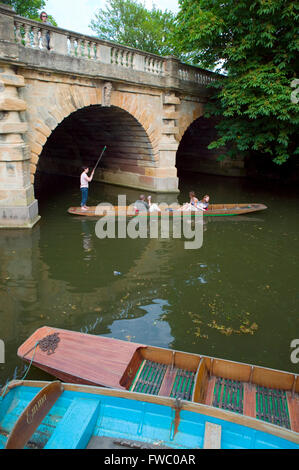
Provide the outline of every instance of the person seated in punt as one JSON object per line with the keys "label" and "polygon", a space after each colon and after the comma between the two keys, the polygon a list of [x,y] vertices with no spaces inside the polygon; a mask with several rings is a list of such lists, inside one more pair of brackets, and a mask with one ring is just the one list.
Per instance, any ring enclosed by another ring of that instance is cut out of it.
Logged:
{"label": "person seated in punt", "polygon": [[198,202],[197,207],[200,209],[205,211],[208,210],[209,203],[209,199],[210,199],[209,195],[205,195],[202,200]]}
{"label": "person seated in punt", "polygon": [[135,200],[134,207],[136,212],[144,212],[149,210],[150,208],[149,204],[146,202],[145,197],[144,195],[140,195],[139,199],[136,202]]}
{"label": "person seated in punt", "polygon": [[148,196],[147,198],[149,207],[149,211],[152,212],[161,212],[160,208],[159,207],[156,203],[152,203],[151,200],[151,196]]}
{"label": "person seated in punt", "polygon": [[191,211],[198,210],[198,208],[197,206],[199,202],[193,190],[189,192],[190,201],[189,203],[185,203],[182,207],[181,210],[186,211]]}

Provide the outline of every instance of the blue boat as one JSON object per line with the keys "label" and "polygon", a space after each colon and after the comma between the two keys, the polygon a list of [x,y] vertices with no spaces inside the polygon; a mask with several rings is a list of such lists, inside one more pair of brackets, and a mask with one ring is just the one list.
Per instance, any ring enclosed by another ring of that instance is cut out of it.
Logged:
{"label": "blue boat", "polygon": [[65,384],[58,381],[51,382],[33,381],[12,381],[0,394],[0,449],[132,449],[279,449],[299,449],[299,433],[268,423],[205,405],[167,397],[159,397],[145,394],[85,385]]}

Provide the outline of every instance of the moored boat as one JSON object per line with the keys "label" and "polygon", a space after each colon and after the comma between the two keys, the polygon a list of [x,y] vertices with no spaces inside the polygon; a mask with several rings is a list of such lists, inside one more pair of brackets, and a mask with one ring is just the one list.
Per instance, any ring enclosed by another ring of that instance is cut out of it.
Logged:
{"label": "moored boat", "polygon": [[1,392],[0,409],[0,449],[156,449],[285,449],[299,449],[298,433],[242,416],[236,416],[226,411],[199,404],[168,398],[131,392],[82,385],[64,384],[60,382],[16,381],[11,383]]}
{"label": "moored boat", "polygon": [[298,376],[292,373],[200,355],[145,345],[106,337],[47,327],[42,327],[34,332],[18,349],[18,356],[65,382],[77,383],[109,387],[161,397],[177,398],[230,412],[266,423],[269,423],[299,433],[299,383]]}
{"label": "moored boat", "polygon": [[167,216],[176,217],[188,214],[194,216],[203,215],[204,217],[219,216],[231,216],[245,214],[259,211],[267,209],[267,206],[263,204],[253,203],[242,203],[238,204],[210,204],[208,210],[200,211],[185,211],[178,209],[173,209],[169,208],[160,212],[156,211],[151,212],[147,211],[137,213],[132,205],[130,206],[112,206],[106,205],[92,206],[85,210],[80,207],[71,207],[67,210],[69,214],[88,217],[100,217],[104,215],[108,215],[132,217],[137,215],[146,217],[154,215],[160,217]]}

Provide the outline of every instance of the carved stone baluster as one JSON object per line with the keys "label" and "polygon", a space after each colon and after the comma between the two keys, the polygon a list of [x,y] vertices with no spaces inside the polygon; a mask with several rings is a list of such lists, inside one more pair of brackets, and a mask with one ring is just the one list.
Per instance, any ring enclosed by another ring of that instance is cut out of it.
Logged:
{"label": "carved stone baluster", "polygon": [[149,72],[152,73],[154,72],[154,70],[153,66],[154,60],[153,58],[149,58]]}
{"label": "carved stone baluster", "polygon": [[71,36],[68,37],[70,45],[69,50],[69,55],[71,56],[75,56],[75,38]]}
{"label": "carved stone baluster", "polygon": [[151,73],[155,73],[155,59],[153,58],[151,58],[151,64],[150,71]]}
{"label": "carved stone baluster", "polygon": [[131,51],[124,51],[123,56],[124,60],[124,64],[123,62],[124,67],[128,68],[128,60],[129,52]]}
{"label": "carved stone baluster", "polygon": [[89,44],[90,44],[88,40],[83,40],[83,50],[84,58],[88,59],[89,57]]}
{"label": "carved stone baluster", "polygon": [[41,48],[43,49],[47,49],[48,40],[47,37],[47,32],[43,27],[41,30]]}
{"label": "carved stone baluster", "polygon": [[130,62],[129,67],[132,68],[133,68],[134,60],[135,55],[134,52],[131,52],[130,55]]}
{"label": "carved stone baluster", "polygon": [[119,64],[119,49],[117,48],[115,48],[114,53],[114,64],[117,65]]}
{"label": "carved stone baluster", "polygon": [[121,49],[119,50],[120,60],[120,64],[118,65],[124,66],[124,61],[125,51]]}
{"label": "carved stone baluster", "polygon": [[156,61],[156,74],[158,74],[159,76],[160,72],[161,62],[158,58]]}
{"label": "carved stone baluster", "polygon": [[38,48],[39,46],[39,33],[40,29],[39,28],[34,26],[33,28],[32,26],[33,40],[33,46],[34,48]]}
{"label": "carved stone baluster", "polygon": [[24,27],[25,31],[25,35],[24,37],[25,43],[25,47],[30,47],[31,45],[31,37],[30,39],[31,26],[27,24],[26,23]]}
{"label": "carved stone baluster", "polygon": [[145,72],[148,72],[149,70],[149,58],[147,57],[145,57]]}
{"label": "carved stone baluster", "polygon": [[126,59],[127,65],[126,64],[127,68],[130,68],[131,66],[131,60],[132,54],[130,50],[129,52],[128,50]]}
{"label": "carved stone baluster", "polygon": [[158,76],[160,73],[161,62],[158,58],[156,61],[156,69],[155,71]]}
{"label": "carved stone baluster", "polygon": [[95,60],[100,60],[100,54],[101,46],[100,44],[96,42],[95,45]]}
{"label": "carved stone baluster", "polygon": [[82,57],[82,50],[83,42],[82,40],[78,38],[77,41],[77,57],[80,58]]}
{"label": "carved stone baluster", "polygon": [[155,59],[153,58],[151,58],[151,73],[155,73]]}
{"label": "carved stone baluster", "polygon": [[15,33],[16,41],[19,45],[20,44],[22,43],[22,39],[21,28],[23,25],[21,24],[23,23],[15,22]]}
{"label": "carved stone baluster", "polygon": [[96,43],[94,41],[90,41],[90,59],[92,60],[96,60]]}
{"label": "carved stone baluster", "polygon": [[111,52],[110,50],[111,54],[111,64],[112,64],[116,63],[114,61],[115,48],[113,47],[111,47]]}

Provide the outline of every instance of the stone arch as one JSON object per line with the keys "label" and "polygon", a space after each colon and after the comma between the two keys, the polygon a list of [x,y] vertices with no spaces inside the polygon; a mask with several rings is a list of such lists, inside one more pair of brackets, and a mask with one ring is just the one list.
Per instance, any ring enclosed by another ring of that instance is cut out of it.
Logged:
{"label": "stone arch", "polygon": [[[31,95],[29,101],[28,113],[30,126],[30,130],[27,135],[27,142],[31,150],[30,173],[31,182],[34,183],[35,174],[38,163],[44,147],[48,139],[55,130],[64,120],[78,111],[93,106],[103,106],[103,86],[98,87],[94,87],[61,83],[49,83],[50,90],[46,90],[46,86],[38,86],[39,90],[38,94],[31,90]],[[130,93],[123,93],[116,90],[112,90],[109,106],[113,106],[127,112],[130,115],[137,121],[144,130],[152,149],[153,160],[151,164],[157,166],[159,159],[159,149],[160,131],[154,118],[154,114],[150,109],[150,102],[147,107],[144,99],[142,100],[138,94]]]}
{"label": "stone arch", "polygon": [[217,132],[215,126],[217,122],[213,119],[204,117],[202,112],[198,117],[189,124],[181,138],[177,153],[176,166],[179,174],[187,172],[198,173],[209,173],[211,174],[219,172],[222,164],[217,160],[221,152],[220,150],[209,150],[208,147],[211,141],[215,140],[217,136]]}
{"label": "stone arch", "polygon": [[190,126],[199,118],[203,116],[204,111],[204,107],[202,103],[196,102],[191,103],[182,101],[179,122],[179,131],[177,137],[178,142],[180,143],[183,137]]}

